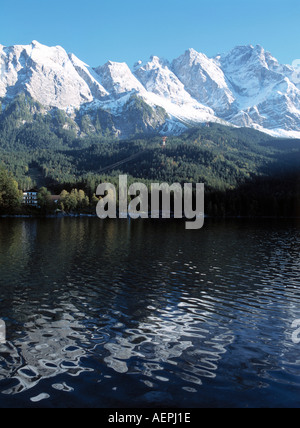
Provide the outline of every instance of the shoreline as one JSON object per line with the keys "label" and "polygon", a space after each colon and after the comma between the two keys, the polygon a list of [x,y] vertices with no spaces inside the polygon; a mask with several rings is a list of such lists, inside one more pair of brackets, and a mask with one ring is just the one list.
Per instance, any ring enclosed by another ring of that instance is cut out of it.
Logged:
{"label": "shoreline", "polygon": [[[77,218],[92,218],[101,219],[95,214],[61,214],[57,215],[53,214],[45,215],[8,215],[0,215],[0,220],[3,219],[52,219]],[[218,220],[231,220],[235,219],[238,220],[265,220],[269,219],[278,220],[300,220],[300,216],[221,216],[204,216],[205,220],[211,220],[209,219]],[[181,220],[185,221],[191,219],[187,219],[184,217],[175,219],[174,217],[166,218],[152,218],[150,214],[148,218],[144,218],[141,220]],[[107,220],[135,220],[128,217],[119,217]]]}

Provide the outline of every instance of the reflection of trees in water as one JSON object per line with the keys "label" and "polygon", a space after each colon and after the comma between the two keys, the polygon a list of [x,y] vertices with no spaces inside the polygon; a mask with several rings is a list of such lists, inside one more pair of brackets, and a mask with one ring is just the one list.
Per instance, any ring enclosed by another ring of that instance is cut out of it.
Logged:
{"label": "reflection of trees in water", "polygon": [[[21,221],[19,222],[2,219],[0,225],[0,287],[5,286],[7,281],[13,282],[12,274],[16,278],[23,273],[30,256],[30,240],[28,226],[27,224]],[[35,231],[31,229],[30,236],[34,235]]]}

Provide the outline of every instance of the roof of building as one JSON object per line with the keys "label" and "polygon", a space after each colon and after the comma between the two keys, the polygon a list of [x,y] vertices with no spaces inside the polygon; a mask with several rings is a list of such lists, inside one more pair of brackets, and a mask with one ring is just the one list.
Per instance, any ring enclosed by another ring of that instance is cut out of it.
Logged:
{"label": "roof of building", "polygon": [[47,197],[53,201],[60,200],[61,198],[61,196],[59,195],[50,195]]}
{"label": "roof of building", "polygon": [[23,193],[38,193],[38,190],[36,189],[32,189],[28,190],[24,190]]}

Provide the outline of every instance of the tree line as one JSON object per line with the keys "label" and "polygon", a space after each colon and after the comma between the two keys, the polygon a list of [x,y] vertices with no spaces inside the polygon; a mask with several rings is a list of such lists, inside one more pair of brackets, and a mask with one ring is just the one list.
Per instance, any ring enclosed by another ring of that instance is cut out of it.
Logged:
{"label": "tree line", "polygon": [[[26,209],[22,204],[22,190],[39,189],[40,211],[45,212],[53,211],[72,212],[93,212],[97,199],[95,193],[97,185],[105,180],[117,186],[118,174],[127,174],[131,182],[141,181],[147,184],[154,182],[181,183],[205,183],[206,191],[206,211],[208,215],[219,216],[236,215],[249,216],[272,215],[277,216],[299,214],[299,201],[300,141],[276,139],[251,129],[232,128],[213,123],[208,127],[191,128],[179,136],[169,136],[166,147],[162,149],[162,138],[157,135],[148,136],[137,134],[126,140],[119,141],[111,135],[103,125],[96,126],[96,131],[90,132],[91,124],[88,117],[82,117],[80,130],[76,129],[74,121],[70,120],[65,113],[55,109],[45,114],[42,107],[28,96],[19,96],[11,104],[0,110],[0,161],[2,166],[0,181],[0,212],[22,212]],[[134,160],[109,170],[104,175],[101,170],[137,154],[141,154]],[[60,195],[59,201],[55,206],[49,196],[51,194]],[[101,122],[100,112],[95,120]]]}
{"label": "tree line", "polygon": [[[205,215],[213,217],[261,217],[265,216],[272,217],[300,217],[300,173],[267,178],[256,178],[234,189],[216,190],[206,188],[205,197]],[[0,165],[0,215],[43,215],[63,213],[68,214],[95,214],[100,197],[96,195],[96,183],[105,182],[112,183],[118,191],[118,175],[101,177],[98,182],[92,177],[85,182],[81,182],[75,187],[68,190],[64,189],[53,198],[51,192],[45,187],[40,188],[38,192],[38,207],[22,205],[23,193],[13,175]],[[128,186],[139,180],[129,176]],[[150,192],[151,182],[147,180],[142,180],[148,187]]]}

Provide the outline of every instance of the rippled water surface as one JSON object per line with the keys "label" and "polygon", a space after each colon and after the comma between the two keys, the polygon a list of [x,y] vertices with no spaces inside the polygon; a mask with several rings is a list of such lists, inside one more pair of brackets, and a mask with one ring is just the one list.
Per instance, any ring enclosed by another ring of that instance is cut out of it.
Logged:
{"label": "rippled water surface", "polygon": [[250,222],[241,220],[222,222],[207,222],[203,230],[185,231],[183,222],[167,221],[101,221],[96,219],[26,220],[1,219],[0,224],[0,316],[7,324],[7,343],[0,345],[0,407],[159,407],[215,407],[300,406],[300,345],[292,342],[292,322],[300,317],[300,226],[291,221]]}

